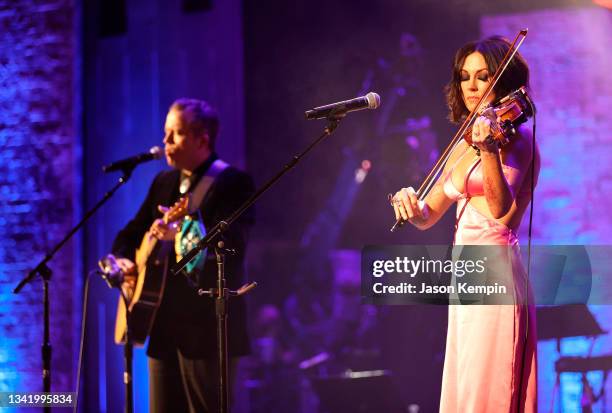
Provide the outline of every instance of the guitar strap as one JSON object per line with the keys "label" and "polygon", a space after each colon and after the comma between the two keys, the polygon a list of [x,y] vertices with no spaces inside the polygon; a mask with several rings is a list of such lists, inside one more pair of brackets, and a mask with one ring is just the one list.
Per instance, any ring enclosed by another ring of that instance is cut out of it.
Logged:
{"label": "guitar strap", "polygon": [[[216,159],[206,172],[199,180],[191,192],[189,202],[189,213],[182,222],[180,229],[177,233],[175,239],[175,250],[178,261],[197,244],[200,240],[206,236],[206,230],[202,219],[200,206],[202,202],[215,180],[229,165],[221,159]],[[202,249],[193,260],[186,265],[184,271],[189,278],[194,282],[196,274],[203,268],[206,256],[206,249]]]}

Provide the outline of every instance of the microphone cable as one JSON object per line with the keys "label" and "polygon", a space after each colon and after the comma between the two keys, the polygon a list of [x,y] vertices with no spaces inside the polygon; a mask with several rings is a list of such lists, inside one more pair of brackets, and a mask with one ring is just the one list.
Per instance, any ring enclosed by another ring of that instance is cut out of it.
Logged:
{"label": "microphone cable", "polygon": [[[532,146],[531,172],[530,177],[530,207],[528,233],[527,271],[524,292],[524,307],[526,311],[525,331],[523,347],[522,350],[518,393],[519,397],[517,403],[517,413],[521,413],[521,405],[524,400],[521,400],[523,383],[524,366],[526,353],[529,337],[529,319],[530,315],[529,306],[529,291],[531,267],[532,227],[533,223],[533,219],[535,183],[535,175],[536,141],[536,108],[529,97],[527,101],[531,108],[533,115],[532,138],[531,146]],[[537,340],[536,347],[535,351],[537,351]]]}
{"label": "microphone cable", "polygon": [[89,272],[85,280],[84,293],[82,314],[81,327],[79,349],[79,353],[77,367],[76,382],[75,401],[73,409],[73,413],[77,413],[78,409],[78,404],[80,389],[80,383],[83,355],[85,335],[86,322],[88,301],[89,297],[89,286],[90,280],[92,275],[100,272],[99,270],[95,269]]}

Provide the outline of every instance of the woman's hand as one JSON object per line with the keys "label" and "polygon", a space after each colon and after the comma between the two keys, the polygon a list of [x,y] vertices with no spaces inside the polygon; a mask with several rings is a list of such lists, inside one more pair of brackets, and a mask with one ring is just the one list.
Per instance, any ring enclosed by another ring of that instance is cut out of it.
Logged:
{"label": "woman's hand", "polygon": [[391,204],[393,207],[395,214],[396,221],[400,219],[400,218],[411,223],[417,227],[425,225],[429,216],[429,212],[427,206],[424,201],[419,201],[415,191],[411,186],[400,190],[390,199]]}
{"label": "woman's hand", "polygon": [[492,136],[494,132],[493,129],[498,125],[493,125],[492,121],[488,117],[480,116],[475,121],[472,128],[472,143],[481,151],[485,152],[498,153],[498,146]]}

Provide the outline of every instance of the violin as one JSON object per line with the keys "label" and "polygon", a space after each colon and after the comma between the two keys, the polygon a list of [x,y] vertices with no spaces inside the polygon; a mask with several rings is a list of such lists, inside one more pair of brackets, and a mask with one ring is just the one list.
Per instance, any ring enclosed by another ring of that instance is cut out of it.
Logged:
{"label": "violin", "polygon": [[[516,129],[519,125],[524,123],[533,116],[533,110],[534,106],[528,95],[525,87],[522,87],[517,90],[483,108],[479,113],[480,116],[484,116],[492,121],[491,138],[497,143],[499,147],[506,145],[510,140],[512,136],[516,134]],[[472,143],[472,125],[466,129],[463,135],[463,139],[471,146],[475,148],[478,154],[479,150]]]}
{"label": "violin", "polygon": [[[480,150],[472,145],[472,125],[478,116],[485,116],[491,119],[493,125],[491,138],[500,146],[507,144],[516,132],[516,127],[533,115],[534,107],[526,92],[525,86],[489,105],[484,104],[521,45],[525,39],[528,29],[523,29],[518,33],[504,57],[485,92],[473,111],[467,117],[432,169],[416,192],[418,200],[422,202],[431,190],[435,182],[442,172],[446,163],[450,157],[453,148],[462,139],[475,148],[478,155]],[[400,217],[391,228],[391,232],[404,225],[406,221]],[[389,194],[389,202],[393,196]]]}

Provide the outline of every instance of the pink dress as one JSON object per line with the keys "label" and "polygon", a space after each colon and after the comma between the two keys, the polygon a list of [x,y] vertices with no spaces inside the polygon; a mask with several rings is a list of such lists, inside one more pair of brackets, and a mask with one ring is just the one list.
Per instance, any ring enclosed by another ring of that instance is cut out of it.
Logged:
{"label": "pink dress", "polygon": [[[524,268],[521,262],[516,234],[506,226],[480,213],[469,202],[471,196],[483,194],[481,161],[477,159],[468,170],[465,184],[466,194],[459,193],[452,182],[450,172],[444,179],[444,190],[447,196],[457,201],[457,216],[455,230],[455,246],[466,245],[508,245],[505,258],[514,283],[514,305],[449,305],[448,329],[440,406],[441,413],[474,413],[537,412],[537,380],[535,307],[531,305],[522,305],[528,285]],[[517,196],[530,196],[528,191]]]}

